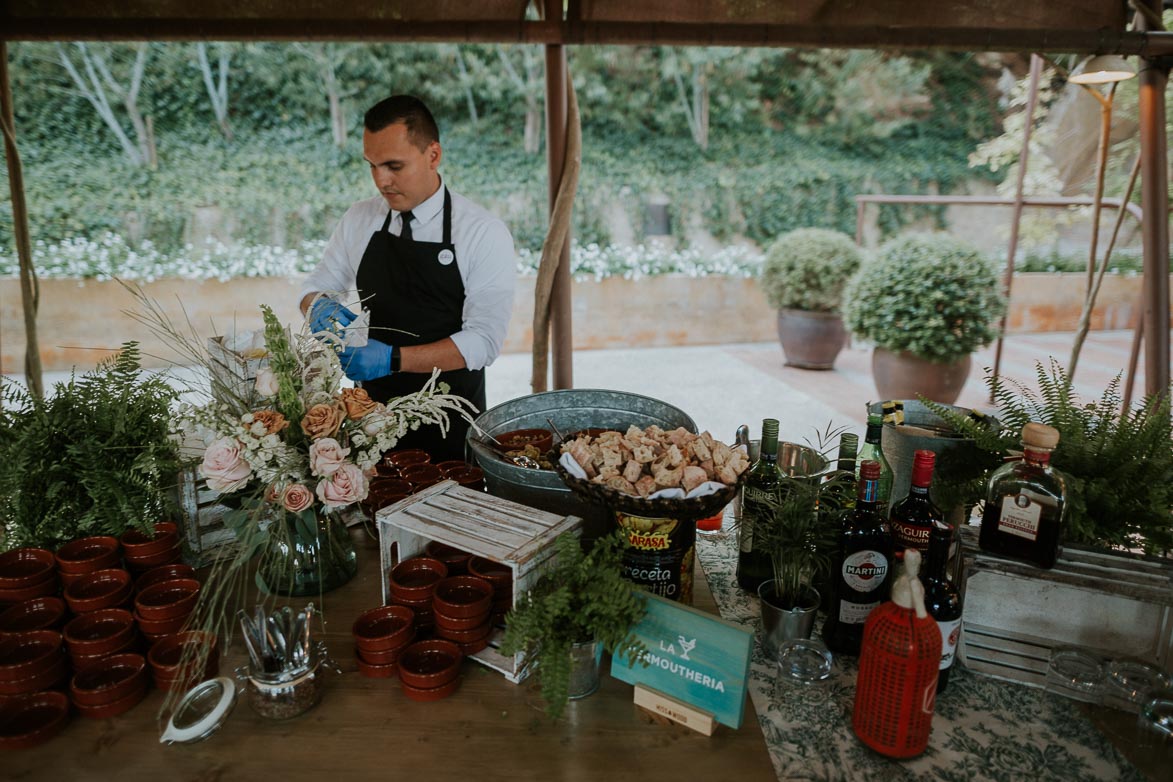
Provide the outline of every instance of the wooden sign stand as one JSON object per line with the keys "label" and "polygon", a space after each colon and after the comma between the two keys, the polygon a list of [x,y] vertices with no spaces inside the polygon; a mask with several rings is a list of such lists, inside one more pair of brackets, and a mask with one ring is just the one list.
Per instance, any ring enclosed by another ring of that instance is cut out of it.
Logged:
{"label": "wooden sign stand", "polygon": [[634,703],[653,715],[673,721],[707,736],[712,736],[717,724],[713,715],[684,702],[641,684],[635,684],[634,689]]}

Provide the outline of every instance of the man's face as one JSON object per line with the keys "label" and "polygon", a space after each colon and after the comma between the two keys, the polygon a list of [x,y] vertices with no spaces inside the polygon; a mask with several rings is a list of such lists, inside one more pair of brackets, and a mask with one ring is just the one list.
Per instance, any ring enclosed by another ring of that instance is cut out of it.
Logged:
{"label": "man's face", "polygon": [[422,150],[410,139],[406,125],[402,123],[395,123],[377,132],[364,131],[363,140],[364,157],[369,164],[374,183],[391,208],[397,211],[410,211],[437,191],[439,181],[437,171],[442,155],[441,145],[435,140]]}

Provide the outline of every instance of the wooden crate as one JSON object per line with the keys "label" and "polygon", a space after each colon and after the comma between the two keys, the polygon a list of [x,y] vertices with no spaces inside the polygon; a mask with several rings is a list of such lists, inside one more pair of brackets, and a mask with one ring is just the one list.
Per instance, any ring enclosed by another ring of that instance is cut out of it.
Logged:
{"label": "wooden crate", "polygon": [[[509,567],[513,574],[513,602],[533,585],[540,574],[541,566],[554,552],[554,540],[565,531],[581,532],[582,519],[574,516],[560,516],[459,486],[454,481],[445,481],[380,510],[376,515],[380,539],[383,604],[389,601],[389,572],[400,561],[422,554],[428,542],[437,541]],[[495,627],[488,648],[471,656],[477,661],[504,674],[509,681],[519,683],[529,672],[522,667],[522,654],[506,657],[498,651],[504,629]]]}
{"label": "wooden crate", "polygon": [[213,378],[234,394],[244,399],[249,399],[254,390],[255,380],[260,369],[268,365],[268,357],[247,359],[238,353],[225,347],[223,335],[208,338],[207,346]]}
{"label": "wooden crate", "polygon": [[229,509],[219,501],[219,494],[207,486],[193,466],[179,472],[176,491],[180,517],[177,521],[184,546],[185,558],[190,564],[200,567],[210,564],[223,553],[225,545],[235,540],[235,533],[224,524],[223,516]]}
{"label": "wooden crate", "polygon": [[1173,562],[1065,546],[1054,568],[1047,570],[978,551],[975,530],[964,529],[965,571],[963,582],[963,621],[958,653],[962,664],[979,673],[1036,686],[1044,686],[1051,650],[1058,646],[1079,646],[1105,657],[1134,657],[1153,662],[1168,671],[1173,665]]}

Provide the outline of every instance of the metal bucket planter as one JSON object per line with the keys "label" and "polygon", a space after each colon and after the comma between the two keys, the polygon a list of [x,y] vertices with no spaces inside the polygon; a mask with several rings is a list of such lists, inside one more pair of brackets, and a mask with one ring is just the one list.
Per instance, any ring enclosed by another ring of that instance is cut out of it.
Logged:
{"label": "metal bucket planter", "polygon": [[476,426],[492,435],[525,428],[549,428],[548,418],[565,434],[591,428],[601,428],[625,430],[631,425],[645,427],[655,424],[667,430],[681,427],[696,433],[696,425],[692,418],[675,406],[642,395],[603,389],[567,389],[524,396],[498,405],[478,416],[468,434],[467,445],[484,471],[487,490],[493,495],[563,516],[574,515],[584,519],[584,537],[591,539],[610,532],[615,520],[606,509],[584,503],[566,486],[554,471],[524,468],[506,461],[492,447],[481,441]]}
{"label": "metal bucket planter", "polygon": [[570,667],[568,693],[568,698],[572,700],[584,698],[594,693],[600,687],[600,676],[602,653],[603,649],[601,642],[597,641],[572,644],[569,652],[570,658]]}
{"label": "metal bucket planter", "polygon": [[793,640],[810,638],[820,602],[820,594],[814,587],[807,587],[807,593],[800,605],[788,609],[777,606],[774,586],[775,582],[771,580],[762,584],[758,590],[763,631],[763,644],[771,658],[775,658],[784,642]]}

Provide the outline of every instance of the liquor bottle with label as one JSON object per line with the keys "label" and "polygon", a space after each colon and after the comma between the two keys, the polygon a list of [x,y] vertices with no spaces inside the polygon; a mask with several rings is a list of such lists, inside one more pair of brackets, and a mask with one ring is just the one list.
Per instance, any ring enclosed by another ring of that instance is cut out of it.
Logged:
{"label": "liquor bottle with label", "polygon": [[950,550],[954,537],[954,527],[944,522],[934,521],[930,535],[926,569],[920,576],[925,589],[925,600],[926,610],[936,621],[941,632],[942,648],[937,693],[942,693],[946,688],[954,659],[961,626],[962,606],[958,590],[948,578],[948,570]]}
{"label": "liquor bottle with label", "polygon": [[861,464],[861,475],[855,507],[843,529],[840,540],[840,549],[835,568],[834,595],[821,636],[828,648],[837,653],[855,655],[859,654],[865,622],[872,610],[888,597],[892,559],[892,542],[888,527],[877,506],[878,487],[881,470],[879,462],[868,460]]}
{"label": "liquor bottle with label", "polygon": [[840,438],[836,469],[827,474],[826,483],[820,499],[820,510],[828,510],[835,514],[839,514],[854,507],[858,479],[856,475],[856,461],[859,439],[855,433],[843,433]]}
{"label": "liquor bottle with label", "polygon": [[741,588],[755,594],[761,584],[773,578],[771,560],[766,552],[753,550],[753,534],[755,526],[765,523],[773,515],[767,503],[781,480],[777,466],[778,432],[779,423],[777,419],[768,418],[763,420],[759,460],[750,468],[742,489],[742,504],[739,527],[739,554],[736,574],[738,583]]}
{"label": "liquor bottle with label", "polygon": [[860,477],[859,466],[865,460],[873,460],[879,462],[881,469],[878,491],[878,509],[882,516],[887,516],[891,495],[893,480],[893,472],[883,452],[881,440],[883,427],[883,420],[880,414],[870,413],[868,417],[864,443],[859,452],[856,467],[856,478]]}
{"label": "liquor bottle with label", "polygon": [[888,521],[892,532],[896,559],[902,559],[905,548],[915,548],[923,553],[927,551],[933,522],[943,520],[943,515],[930,498],[929,489],[935,464],[936,453],[928,450],[916,450],[914,455],[910,491],[908,495],[892,507]]}
{"label": "liquor bottle with label", "polygon": [[1067,504],[1067,489],[1064,477],[1050,466],[1051,453],[1059,443],[1059,432],[1052,427],[1036,423],[1027,423],[1022,430],[1023,460],[1005,464],[995,470],[989,479],[979,541],[980,548],[985,551],[1030,562],[1044,568],[1052,568],[1056,561]]}

